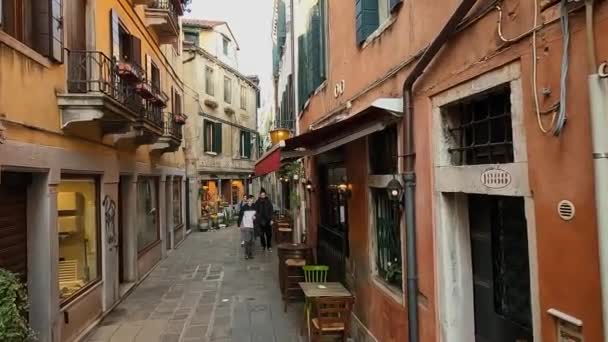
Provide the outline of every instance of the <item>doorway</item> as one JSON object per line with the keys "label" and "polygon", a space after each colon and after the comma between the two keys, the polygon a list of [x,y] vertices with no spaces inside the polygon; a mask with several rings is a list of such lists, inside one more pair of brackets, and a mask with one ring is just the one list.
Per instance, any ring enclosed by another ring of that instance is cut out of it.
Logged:
{"label": "doorway", "polygon": [[494,342],[533,341],[530,290],[530,276],[527,231],[524,198],[516,197],[477,195],[468,195],[468,202],[473,280],[475,335],[476,342]]}

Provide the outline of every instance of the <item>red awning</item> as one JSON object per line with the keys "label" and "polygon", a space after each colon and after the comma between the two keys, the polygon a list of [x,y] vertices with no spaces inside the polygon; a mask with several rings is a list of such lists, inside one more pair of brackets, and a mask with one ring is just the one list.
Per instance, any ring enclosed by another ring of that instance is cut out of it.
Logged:
{"label": "red awning", "polygon": [[281,151],[280,144],[278,144],[263,156],[260,159],[255,166],[255,176],[258,177],[277,171],[281,165]]}

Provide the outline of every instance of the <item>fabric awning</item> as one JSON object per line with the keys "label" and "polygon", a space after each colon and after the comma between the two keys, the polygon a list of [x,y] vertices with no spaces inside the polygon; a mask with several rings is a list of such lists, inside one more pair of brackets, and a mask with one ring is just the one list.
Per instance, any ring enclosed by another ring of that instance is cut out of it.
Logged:
{"label": "fabric awning", "polygon": [[277,171],[281,165],[281,148],[283,144],[277,144],[270,150],[263,155],[258,161],[255,166],[255,176],[258,177]]}
{"label": "fabric awning", "polygon": [[282,161],[290,160],[323,153],[384,129],[401,118],[403,102],[401,98],[382,98],[377,100],[365,109],[344,119],[286,140],[276,145],[261,158],[256,165],[255,172],[256,176],[260,176],[279,170]]}

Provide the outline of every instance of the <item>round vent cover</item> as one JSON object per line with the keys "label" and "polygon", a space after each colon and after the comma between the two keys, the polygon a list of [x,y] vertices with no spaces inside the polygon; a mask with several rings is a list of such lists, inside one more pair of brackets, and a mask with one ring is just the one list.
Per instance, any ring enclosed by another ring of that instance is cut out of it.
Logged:
{"label": "round vent cover", "polygon": [[575,208],[574,204],[570,201],[566,200],[564,200],[558,203],[558,213],[561,219],[566,220],[564,221],[569,221],[573,219],[575,215]]}

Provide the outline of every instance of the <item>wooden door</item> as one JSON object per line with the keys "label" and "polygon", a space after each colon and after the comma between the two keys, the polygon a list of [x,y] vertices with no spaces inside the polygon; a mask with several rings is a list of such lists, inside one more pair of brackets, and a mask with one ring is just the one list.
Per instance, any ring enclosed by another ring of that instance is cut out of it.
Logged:
{"label": "wooden door", "polygon": [[28,181],[26,175],[17,173],[3,172],[0,184],[0,267],[18,274],[23,282],[27,282],[27,187]]}

